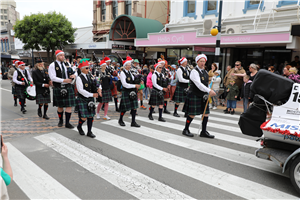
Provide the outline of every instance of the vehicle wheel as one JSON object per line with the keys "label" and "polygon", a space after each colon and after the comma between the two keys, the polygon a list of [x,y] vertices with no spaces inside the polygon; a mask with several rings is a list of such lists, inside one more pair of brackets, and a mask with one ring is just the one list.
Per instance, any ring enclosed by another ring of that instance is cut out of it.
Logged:
{"label": "vehicle wheel", "polygon": [[297,157],[297,158],[292,161],[289,173],[290,179],[292,183],[292,184],[298,193],[300,193],[300,156]]}

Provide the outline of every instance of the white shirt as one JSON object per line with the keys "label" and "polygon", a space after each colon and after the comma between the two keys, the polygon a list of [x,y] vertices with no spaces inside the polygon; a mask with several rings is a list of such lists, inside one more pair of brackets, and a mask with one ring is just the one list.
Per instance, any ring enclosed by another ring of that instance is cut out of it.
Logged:
{"label": "white shirt", "polygon": [[[184,83],[189,83],[189,80],[188,79],[184,79],[183,76],[183,72],[181,68],[179,67],[177,70],[177,75],[179,82]],[[187,70],[187,75],[189,75],[189,73]],[[182,66],[182,67],[186,69],[186,68]]]}
{"label": "white shirt", "polygon": [[[87,98],[92,97],[93,97],[93,93],[88,92],[87,90],[83,89],[83,85],[82,80],[79,75],[76,79],[76,85],[78,92],[82,95]],[[87,76],[86,74],[82,73],[81,73],[87,81],[88,81]]]}
{"label": "white shirt", "polygon": [[[55,64],[54,62],[50,64],[49,67],[48,71],[50,79],[54,82],[65,84],[66,84],[68,83],[63,83],[64,79],[62,78],[60,78],[56,76]],[[68,77],[67,69],[64,64],[62,65],[64,66],[61,66],[61,62],[60,62],[56,60],[55,62],[57,62],[62,72],[62,69],[63,71],[64,69],[67,79]]]}
{"label": "white shirt", "polygon": [[125,70],[121,72],[120,77],[121,82],[123,87],[127,88],[128,89],[134,88],[137,86],[134,84],[130,84],[126,82],[126,74],[123,72],[126,71],[126,73],[130,73],[133,81],[134,79],[134,77],[131,73],[132,72],[130,72],[125,69],[123,69]]}
{"label": "white shirt", "polygon": [[156,72],[158,75],[162,74],[157,71],[155,71],[152,76],[151,79],[153,84],[153,88],[154,87],[159,90],[163,90],[163,87],[159,86],[157,83],[157,77]]}
{"label": "white shirt", "polygon": [[[22,72],[24,75],[25,77],[25,70],[27,71],[27,73],[28,81],[29,81],[33,82],[33,78],[32,80],[30,73],[29,74],[28,70],[25,69],[23,70],[19,69],[18,69],[14,71],[13,78],[13,82],[19,85],[23,85],[21,84],[24,82],[20,81],[17,80],[18,72],[17,73],[18,70]],[[24,76],[20,77],[23,78],[23,77]]]}
{"label": "white shirt", "polygon": [[[201,83],[199,75],[197,71],[195,70],[197,69],[193,69],[191,72],[190,76],[190,80],[193,81],[193,82],[201,91],[209,93],[211,90],[211,89],[207,87],[202,83]],[[207,73],[204,69],[200,69],[197,65],[196,67],[200,70],[200,73]]]}

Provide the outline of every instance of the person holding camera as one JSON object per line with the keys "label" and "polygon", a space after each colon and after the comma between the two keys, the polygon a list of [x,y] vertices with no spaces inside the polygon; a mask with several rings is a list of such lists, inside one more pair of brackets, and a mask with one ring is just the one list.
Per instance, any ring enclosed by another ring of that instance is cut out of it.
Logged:
{"label": "person holding camera", "polygon": [[[1,154],[2,158],[3,168],[0,168],[0,176],[1,174],[0,183],[0,199],[9,199],[9,198],[6,186],[8,186],[11,182],[13,179],[13,174],[11,166],[9,161],[8,154],[8,149],[6,145],[1,141],[2,144],[1,149]],[[0,138],[2,137],[0,134]]]}
{"label": "person holding camera", "polygon": [[[48,71],[44,66],[44,62],[42,60],[38,60],[36,66],[37,67],[32,73],[32,77],[34,81],[36,88],[35,86],[36,92],[36,104],[38,104],[38,109],[37,113],[39,117],[42,117],[47,120],[50,119],[47,115],[48,105],[48,103],[51,103],[50,91],[49,87],[52,86],[52,81],[51,81],[49,76]],[[44,105],[44,115],[42,115],[42,108]]]}
{"label": "person holding camera", "polygon": [[87,59],[82,59],[79,66],[77,67],[81,70],[81,74],[77,77],[76,81],[76,85],[78,92],[77,105],[78,103],[78,114],[79,120],[78,124],[77,129],[78,130],[80,135],[85,135],[85,133],[82,128],[83,123],[87,120],[87,125],[88,129],[87,136],[93,138],[97,137],[92,133],[93,118],[95,114],[95,104],[94,97],[98,98],[98,95],[102,96],[100,91],[93,80],[94,78],[89,73],[89,63]]}
{"label": "person holding camera", "polygon": [[57,111],[59,119],[58,127],[62,127],[63,125],[63,118],[64,108],[66,108],[65,110],[66,120],[65,127],[70,129],[74,128],[74,126],[70,124],[70,120],[72,111],[72,106],[73,108],[76,104],[75,97],[74,88],[71,84],[72,80],[76,78],[76,74],[70,75],[68,73],[67,68],[64,63],[65,58],[64,53],[64,52],[60,50],[56,50],[55,54],[56,56],[56,61],[52,62],[49,66],[49,76],[51,80],[53,83],[53,106],[54,106],[58,107]]}
{"label": "person holding camera", "polygon": [[151,105],[150,110],[148,117],[151,120],[153,120],[152,114],[155,107],[155,106],[159,106],[159,116],[158,121],[166,122],[165,121],[165,120],[162,116],[163,109],[164,103],[164,92],[167,92],[168,90],[167,88],[163,88],[163,78],[162,71],[163,65],[159,63],[155,65],[154,64],[155,70],[155,71],[151,77],[153,85],[153,88],[150,96],[149,105]]}
{"label": "person holding camera", "polygon": [[120,78],[122,85],[122,93],[120,105],[120,117],[118,122],[120,126],[125,126],[125,124],[123,120],[123,117],[126,112],[127,111],[131,110],[132,119],[131,126],[134,127],[139,127],[141,126],[137,124],[135,120],[136,114],[136,110],[138,107],[137,95],[137,91],[140,87],[140,84],[136,83],[134,77],[130,71],[132,60],[133,62],[132,58],[128,57],[127,58],[123,63],[124,70],[122,72],[121,70]]}

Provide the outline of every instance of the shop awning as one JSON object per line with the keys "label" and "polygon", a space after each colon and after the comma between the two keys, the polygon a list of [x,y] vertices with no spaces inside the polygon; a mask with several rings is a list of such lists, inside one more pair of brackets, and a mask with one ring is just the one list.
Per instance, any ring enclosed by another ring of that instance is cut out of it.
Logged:
{"label": "shop awning", "polygon": [[11,59],[11,55],[1,54],[1,58],[4,59]]}
{"label": "shop awning", "polygon": [[114,21],[111,27],[109,35],[109,39],[111,40],[132,41],[137,38],[147,38],[148,34],[148,33],[152,33],[159,32],[164,28],[163,24],[156,20],[138,17],[127,15],[119,15]]}

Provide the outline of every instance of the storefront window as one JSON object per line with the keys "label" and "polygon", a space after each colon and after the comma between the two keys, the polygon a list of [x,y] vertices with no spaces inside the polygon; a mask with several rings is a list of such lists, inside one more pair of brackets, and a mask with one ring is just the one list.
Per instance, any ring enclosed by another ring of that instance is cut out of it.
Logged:
{"label": "storefront window", "polygon": [[105,1],[102,1],[101,4],[101,8],[102,20],[104,23],[105,19],[106,9]]}
{"label": "storefront window", "polygon": [[131,6],[131,0],[127,0],[126,2],[125,0],[125,14],[127,15],[131,15],[131,8],[132,4]]}

